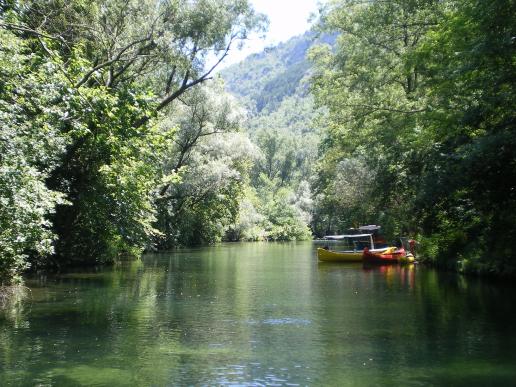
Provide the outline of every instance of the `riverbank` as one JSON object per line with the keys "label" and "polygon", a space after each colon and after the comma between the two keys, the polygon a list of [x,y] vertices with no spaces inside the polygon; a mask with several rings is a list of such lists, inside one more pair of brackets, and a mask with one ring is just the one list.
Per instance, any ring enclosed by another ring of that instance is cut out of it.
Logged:
{"label": "riverbank", "polygon": [[458,273],[469,276],[488,277],[494,279],[514,279],[516,276],[516,260],[511,257],[509,252],[505,257],[497,256],[497,260],[478,249],[454,249],[447,246],[443,248],[435,239],[419,237],[422,241],[418,246],[417,258],[419,262],[442,271],[449,271]]}

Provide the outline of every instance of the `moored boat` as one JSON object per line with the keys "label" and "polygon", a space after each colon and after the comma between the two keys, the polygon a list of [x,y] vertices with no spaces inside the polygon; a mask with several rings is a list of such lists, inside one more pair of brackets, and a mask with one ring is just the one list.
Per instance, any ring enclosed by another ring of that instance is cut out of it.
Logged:
{"label": "moored boat", "polygon": [[331,262],[362,262],[363,258],[363,251],[364,247],[371,246],[371,251],[378,253],[383,252],[386,248],[374,249],[374,245],[373,234],[349,234],[347,235],[335,235],[325,236],[324,239],[328,241],[345,241],[350,248],[349,250],[338,251],[336,250],[330,250],[329,247],[321,248],[317,248],[317,256],[320,261]]}
{"label": "moored boat", "polygon": [[402,264],[408,264],[417,263],[413,254],[412,253],[408,253],[404,256],[399,258],[399,263]]}
{"label": "moored boat", "polygon": [[322,248],[317,248],[317,254],[319,261],[334,262],[362,262],[363,251],[334,251]]}
{"label": "moored boat", "polygon": [[402,247],[398,248],[394,247],[390,247],[385,250],[381,252],[372,251],[366,247],[363,251],[363,258],[364,262],[369,263],[383,263],[387,264],[392,263],[397,263],[404,260],[406,257],[406,250]]}

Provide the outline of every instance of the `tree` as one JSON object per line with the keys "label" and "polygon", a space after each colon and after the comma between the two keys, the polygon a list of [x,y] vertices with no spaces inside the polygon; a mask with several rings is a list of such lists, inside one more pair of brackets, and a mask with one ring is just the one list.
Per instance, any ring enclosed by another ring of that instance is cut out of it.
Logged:
{"label": "tree", "polygon": [[[514,252],[511,242],[515,234],[513,225],[509,220],[514,215],[514,116],[512,82],[514,78],[514,1],[483,2],[474,0],[426,1],[405,1],[363,3],[352,1],[334,2],[322,18],[326,25],[342,31],[341,44],[335,54],[323,46],[312,54],[318,65],[313,82],[318,102],[330,108],[330,123],[322,147],[322,156],[319,164],[318,193],[330,199],[322,211],[326,211],[349,193],[338,193],[331,183],[338,176],[336,167],[344,160],[366,158],[367,169],[374,172],[370,202],[377,221],[387,225],[392,234],[409,231],[420,234],[423,251],[427,258],[440,265],[471,271],[515,273]],[[367,220],[367,211],[348,201],[347,210],[356,210]],[[349,222],[352,218],[348,211],[340,216]],[[500,203],[503,210],[493,208],[493,203]]]}
{"label": "tree", "polygon": [[[210,79],[212,72],[237,42],[246,38],[248,32],[262,28],[264,19],[255,13],[246,0],[190,1],[155,1],[109,0],[93,3],[79,1],[34,1],[2,3],[0,27],[17,36],[40,61],[36,65],[48,62],[53,64],[52,70],[63,86],[53,98],[50,106],[63,106],[64,114],[53,127],[67,143],[53,155],[56,162],[41,175],[49,192],[60,192],[66,195],[68,205],[59,205],[51,218],[52,228],[59,238],[56,247],[57,256],[53,264],[111,262],[122,253],[134,253],[141,250],[156,232],[153,226],[155,212],[153,190],[162,187],[161,155],[170,143],[173,134],[156,130],[162,112],[188,90]],[[209,52],[218,54],[212,65],[206,65]],[[44,212],[48,215],[54,207],[51,203]]]}
{"label": "tree", "polygon": [[422,212],[430,256],[439,264],[455,267],[459,266],[465,270],[510,274],[516,272],[515,253],[512,242],[516,232],[512,219],[516,211],[514,166],[516,161],[515,142],[514,89],[512,85],[516,72],[514,61],[514,34],[516,3],[512,1],[486,1],[445,1],[446,13],[417,54],[427,81],[424,86],[434,110],[427,115],[428,130],[434,150],[429,160],[421,202],[426,203]]}
{"label": "tree", "polygon": [[[132,82],[140,82],[150,87],[156,97],[155,111],[161,110],[190,88],[209,79],[212,72],[222,61],[234,45],[246,38],[250,31],[264,29],[264,16],[255,13],[246,0],[219,0],[214,2],[206,0],[188,1],[183,0],[158,2],[154,0],[105,0],[88,5],[78,1],[66,2],[59,0],[35,0],[28,2],[26,7],[20,8],[20,23],[2,23],[3,27],[35,36],[41,39],[50,38],[60,53],[68,58],[79,45],[88,63],[83,63],[74,79],[74,87],[89,86],[104,86],[112,89],[121,88]],[[136,126],[143,125],[152,115],[150,111],[132,123]],[[218,53],[217,59],[206,69],[206,61],[210,52]],[[48,54],[53,54],[47,47],[43,47]]]}
{"label": "tree", "polygon": [[371,175],[376,176],[369,190],[371,194],[364,198],[372,205],[363,207],[359,201],[328,200],[325,210],[328,214],[336,211],[331,207],[336,204],[342,209],[342,219],[337,222],[344,228],[352,226],[353,219],[385,223],[388,233],[394,234],[413,227],[410,216],[420,173],[423,167],[420,161],[422,150],[420,144],[423,116],[428,108],[426,99],[421,87],[422,77],[419,65],[414,58],[416,51],[425,39],[427,32],[437,24],[440,13],[440,6],[438,1],[415,1],[407,0],[366,3],[352,0],[331,2],[321,17],[322,28],[340,33],[335,53],[327,46],[320,46],[313,49],[310,54],[316,65],[312,83],[317,103],[329,108],[329,122],[321,148],[318,181],[315,185],[317,194],[327,200],[336,194],[330,187],[338,180],[337,166],[345,160],[354,163],[366,162],[367,175],[358,180],[368,181]]}
{"label": "tree", "polygon": [[55,105],[53,102],[66,87],[66,80],[55,74],[57,64],[41,56],[32,54],[30,46],[11,32],[0,30],[0,126],[0,286],[19,282],[21,272],[28,267],[28,254],[35,253],[41,256],[47,256],[54,252],[52,243],[56,236],[52,232],[48,217],[54,211],[57,204],[65,204],[65,199],[61,193],[50,190],[44,182],[58,161],[59,155],[63,153],[68,139],[61,135],[59,128],[66,117],[66,104]]}
{"label": "tree", "polygon": [[157,226],[163,235],[158,244],[159,248],[169,248],[173,246],[216,242],[221,239],[229,226],[236,218],[241,193],[257,151],[246,135],[239,132],[243,117],[232,98],[223,91],[223,84],[215,83],[208,86],[197,86],[186,93],[169,110],[168,119],[161,122],[161,130],[165,132],[177,127],[174,143],[163,156],[162,167],[165,176],[180,177],[164,184],[161,188],[157,199],[159,211],[159,216]]}

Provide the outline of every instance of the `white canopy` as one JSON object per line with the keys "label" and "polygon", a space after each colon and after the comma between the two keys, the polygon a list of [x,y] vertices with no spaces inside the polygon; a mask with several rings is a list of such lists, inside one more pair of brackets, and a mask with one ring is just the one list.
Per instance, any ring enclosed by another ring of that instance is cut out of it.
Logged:
{"label": "white canopy", "polygon": [[364,226],[360,226],[358,229],[362,231],[373,231],[378,230],[382,227],[378,225],[366,225]]}
{"label": "white canopy", "polygon": [[332,235],[324,236],[324,239],[335,240],[341,240],[347,238],[354,238],[367,237],[371,237],[372,234],[348,234],[346,235]]}

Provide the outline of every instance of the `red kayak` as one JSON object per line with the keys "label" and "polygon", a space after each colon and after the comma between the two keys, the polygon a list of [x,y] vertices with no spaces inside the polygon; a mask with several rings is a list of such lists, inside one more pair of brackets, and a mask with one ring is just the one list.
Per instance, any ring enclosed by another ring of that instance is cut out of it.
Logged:
{"label": "red kayak", "polygon": [[368,248],[366,247],[363,252],[363,261],[367,263],[395,263],[399,262],[400,258],[405,257],[407,253],[403,247],[399,248],[392,247],[381,253],[376,253],[370,252]]}

